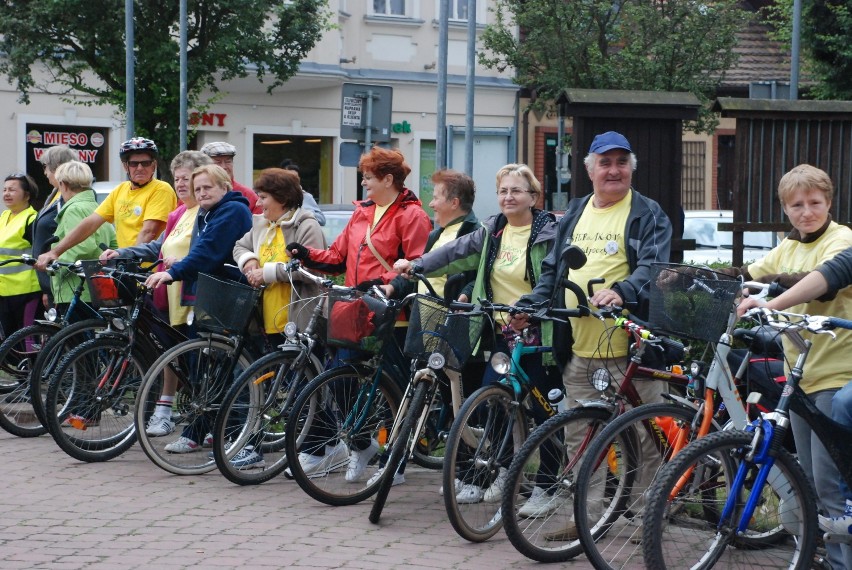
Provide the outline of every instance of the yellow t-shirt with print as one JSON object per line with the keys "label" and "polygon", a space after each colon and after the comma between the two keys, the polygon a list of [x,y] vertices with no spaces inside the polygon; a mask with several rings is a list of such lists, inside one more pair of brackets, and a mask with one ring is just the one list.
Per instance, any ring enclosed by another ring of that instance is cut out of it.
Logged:
{"label": "yellow t-shirt with print", "polygon": [[[162,244],[161,253],[163,258],[172,257],[178,260],[183,259],[189,252],[194,224],[199,208],[196,206],[184,212]],[[181,283],[175,283],[166,288],[170,324],[174,326],[186,324],[188,316],[192,308],[188,306],[181,306]]]}
{"label": "yellow t-shirt with print", "polygon": [[[281,333],[289,319],[289,305],[291,301],[292,287],[289,282],[275,282],[267,285],[263,293],[262,305],[265,331],[270,334]],[[281,228],[276,226],[274,236],[271,240],[267,239],[260,246],[257,253],[259,262],[261,267],[268,263],[286,262],[290,260]]]}
{"label": "yellow t-shirt with print", "polygon": [[[436,240],[431,249],[435,250],[449,242],[455,240],[462,225],[463,221],[459,221],[446,227]],[[430,283],[434,289],[436,294],[442,299],[444,296],[444,290],[448,276],[446,275],[442,275],[429,278]],[[426,295],[430,293],[425,284],[419,281],[417,289],[418,293]]]}
{"label": "yellow t-shirt with print", "polygon": [[[762,259],[749,265],[747,270],[755,280],[767,274],[809,272],[847,248],[852,247],[852,230],[832,221],[822,236],[810,243],[785,239]],[[835,329],[837,338],[833,339],[828,335],[808,335],[813,344],[809,352],[800,386],[807,393],[843,387],[850,379],[848,360],[837,355],[852,354],[852,330]],[[852,313],[852,288],[848,287],[839,291],[834,299],[826,302],[814,301],[788,308],[789,312],[849,318]],[[787,363],[794,363],[799,353],[785,337],[782,341]]]}
{"label": "yellow t-shirt with print", "polygon": [[[531,293],[532,289],[531,283],[526,278],[526,264],[528,243],[531,235],[531,225],[519,226],[512,226],[507,224],[503,230],[501,241],[491,272],[491,286],[494,303],[511,304],[517,301],[521,296]],[[505,324],[509,315],[501,315],[499,321]]]}
{"label": "yellow t-shirt with print", "polygon": [[[596,208],[593,204],[593,198],[589,200],[574,230],[571,242],[583,250],[587,257],[587,263],[581,268],[570,272],[569,279],[579,285],[585,292],[587,283],[591,279],[602,277],[606,281],[598,288],[610,288],[617,282],[629,275],[629,266],[626,252],[624,232],[630,211],[632,196],[632,189],[622,200],[606,208]],[[605,324],[596,318],[571,318],[572,333],[574,342],[572,349],[574,354],[583,357],[604,358],[626,356],[628,348],[627,337],[622,331],[615,331],[610,340],[605,337],[607,332]],[[565,303],[567,308],[577,307],[579,301],[572,292],[566,291]]]}
{"label": "yellow t-shirt with print", "polygon": [[142,187],[137,189],[132,188],[130,181],[126,181],[118,185],[97,208],[95,212],[115,226],[117,243],[119,247],[128,247],[136,244],[137,237],[145,220],[157,220],[165,222],[169,214],[176,208],[177,202],[176,193],[168,183],[153,178],[149,183]]}

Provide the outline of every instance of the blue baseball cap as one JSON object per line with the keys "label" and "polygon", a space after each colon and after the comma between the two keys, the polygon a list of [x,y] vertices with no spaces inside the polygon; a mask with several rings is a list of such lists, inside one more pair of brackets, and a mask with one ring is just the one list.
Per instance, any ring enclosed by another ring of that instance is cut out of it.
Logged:
{"label": "blue baseball cap", "polygon": [[622,134],[613,131],[610,131],[597,135],[592,142],[588,153],[602,154],[614,149],[621,149],[632,152],[629,142]]}

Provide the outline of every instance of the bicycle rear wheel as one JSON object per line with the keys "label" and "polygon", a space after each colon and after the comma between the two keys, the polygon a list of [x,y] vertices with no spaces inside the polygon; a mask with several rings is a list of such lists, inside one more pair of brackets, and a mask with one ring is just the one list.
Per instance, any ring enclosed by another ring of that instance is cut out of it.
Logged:
{"label": "bicycle rear wheel", "polygon": [[[654,477],[674,453],[674,446],[682,447],[694,437],[692,424],[697,412],[695,408],[673,403],[645,404],[614,419],[593,441],[586,452],[589,461],[584,461],[578,472],[574,502],[574,511],[577,533],[584,552],[596,569],[623,568],[643,564],[641,541],[642,528],[641,524],[646,492]],[[653,430],[653,437],[649,436],[648,427]]]}
{"label": "bicycle rear wheel", "polygon": [[[185,341],[171,348],[156,360],[144,376],[137,398],[135,420],[142,449],[157,466],[175,475],[193,475],[205,473],[217,468],[206,438],[212,432],[215,418],[224,394],[239,374],[252,363],[244,350],[237,356],[233,343],[215,335]],[[149,428],[148,423],[155,414],[158,400],[162,394],[173,390],[175,396],[171,414],[171,430],[163,436]],[[195,444],[194,448],[186,443],[185,438]]]}
{"label": "bicycle rear wheel", "polygon": [[254,362],[234,383],[225,395],[213,429],[213,448],[214,458],[220,471],[228,480],[240,485],[259,484],[274,478],[287,467],[287,457],[285,451],[285,431],[287,415],[300,389],[319,374],[320,362],[302,346],[287,346]]}
{"label": "bicycle rear wheel", "polygon": [[[813,563],[818,526],[815,496],[803,470],[793,456],[779,446],[772,471],[766,485],[761,489],[760,504],[748,524],[744,535],[758,537],[781,524],[788,534],[785,540],[755,550],[753,541],[746,542],[747,547],[739,548],[734,526],[738,523],[743,505],[751,493],[757,466],[743,458],[751,449],[754,433],[731,430],[708,435],[692,443],[679,453],[662,469],[649,491],[643,524],[642,544],[645,564],[652,568],[710,568],[717,564],[724,568],[780,568],[801,569],[810,568]],[[745,469],[745,484],[734,513],[733,522],[727,521],[720,526],[718,522],[737,470],[742,465]]]}
{"label": "bicycle rear wheel", "polygon": [[47,433],[47,429],[38,418],[33,407],[30,388],[30,376],[34,361],[47,340],[59,328],[51,325],[34,324],[23,328],[10,335],[0,345],[0,419],[0,427],[10,433],[19,437],[34,437]]}
{"label": "bicycle rear wheel", "polygon": [[50,381],[45,402],[48,429],[60,448],[73,458],[87,462],[107,461],[118,456],[131,447],[136,440],[136,431],[133,424],[133,415],[137,391],[147,363],[137,354],[126,355],[127,345],[124,339],[104,337],[87,341],[69,353],[58,366]]}
{"label": "bicycle rear wheel", "polygon": [[[575,491],[576,474],[582,463],[589,445],[612,418],[611,410],[599,407],[578,407],[557,414],[535,429],[516,455],[509,469],[502,499],[501,510],[507,536],[518,551],[527,557],[542,562],[556,562],[568,560],[583,552],[574,531],[572,495]],[[580,437],[580,444],[569,454],[564,443],[566,434],[574,434]]]}
{"label": "bicycle rear wheel", "polygon": [[499,531],[503,524],[501,516],[500,504],[506,471],[515,453],[527,437],[527,420],[521,406],[515,405],[511,388],[496,384],[480,388],[466,399],[455,420],[448,436],[443,473],[443,492],[445,507],[452,526],[460,536],[472,542],[486,541]]}
{"label": "bicycle rear wheel", "polygon": [[[323,372],[305,387],[294,404],[287,422],[285,437],[290,474],[308,495],[320,502],[334,506],[356,504],[373,495],[378,487],[378,482],[367,484],[378,468],[379,451],[392,427],[401,399],[400,388],[384,366],[380,372],[370,366],[359,364],[342,366]],[[364,469],[354,480],[347,481],[346,473],[351,450],[363,450],[370,455],[362,457]]]}

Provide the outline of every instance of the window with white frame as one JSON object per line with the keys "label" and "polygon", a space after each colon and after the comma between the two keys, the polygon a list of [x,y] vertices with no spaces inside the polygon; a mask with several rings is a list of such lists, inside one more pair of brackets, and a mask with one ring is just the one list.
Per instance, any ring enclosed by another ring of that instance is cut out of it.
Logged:
{"label": "window with white frame", "polygon": [[408,0],[372,0],[372,15],[397,16],[405,16],[409,15],[409,10],[407,8]]}
{"label": "window with white frame", "polygon": [[[449,0],[449,21],[462,21],[466,22],[468,19],[468,0]],[[476,0],[476,23],[485,24],[487,7],[485,0]],[[441,0],[435,0],[435,8],[436,20],[440,10]]]}

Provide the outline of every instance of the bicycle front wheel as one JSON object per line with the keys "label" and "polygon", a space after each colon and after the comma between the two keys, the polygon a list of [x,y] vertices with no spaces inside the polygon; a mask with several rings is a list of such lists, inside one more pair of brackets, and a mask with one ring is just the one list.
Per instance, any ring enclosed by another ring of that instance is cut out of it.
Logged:
{"label": "bicycle front wheel", "polygon": [[[760,568],[807,569],[813,564],[818,525],[815,496],[803,470],[793,456],[780,447],[766,484],[759,490],[753,488],[758,466],[745,458],[752,449],[753,433],[733,430],[711,434],[692,443],[674,457],[661,471],[649,490],[643,523],[642,543],[645,564],[652,568],[710,568],[717,564],[724,568]],[[760,492],[758,506],[747,525],[744,536],[760,536],[781,524],[788,534],[785,540],[756,549],[754,540],[739,543],[736,528],[746,501],[753,492]],[[740,466],[745,477],[737,498],[732,520],[719,522],[719,516],[731,491],[732,482]]]}
{"label": "bicycle front wheel", "polygon": [[214,458],[220,471],[228,480],[241,485],[258,484],[268,481],[284,471],[287,466],[287,457],[285,451],[285,431],[287,415],[300,389],[319,374],[320,364],[303,346],[287,346],[254,362],[234,383],[225,395],[213,428],[213,448]]}
{"label": "bicycle front wheel", "polygon": [[52,334],[59,330],[57,326],[49,325],[36,324],[23,328],[8,336],[0,345],[0,427],[10,433],[19,437],[34,437],[47,433],[47,429],[38,418],[33,407],[30,386],[30,377],[34,362],[37,358],[39,352]]}
{"label": "bicycle front wheel", "polygon": [[147,363],[138,354],[128,353],[126,340],[103,337],[88,341],[71,351],[58,366],[50,381],[45,402],[48,429],[60,448],[73,458],[88,462],[107,461],[120,455],[134,444],[136,436],[133,420],[136,396]]}
{"label": "bicycle front wheel", "polygon": [[[612,418],[611,410],[598,407],[578,407],[557,414],[535,429],[514,458],[508,472],[501,508],[507,536],[518,551],[528,558],[542,562],[557,562],[571,559],[582,552],[574,527],[572,495],[575,491],[576,476],[590,444]],[[569,452],[565,444],[565,437],[572,434],[578,438],[578,445]]]}
{"label": "bicycle front wheel", "polygon": [[658,472],[672,456],[694,438],[693,423],[697,413],[695,408],[673,403],[644,404],[614,419],[593,441],[586,452],[589,460],[584,462],[578,472],[574,500],[574,515],[578,537],[587,557],[597,569],[625,568],[643,565],[641,541],[642,529],[641,523],[645,502],[645,493]]}
{"label": "bicycle front wheel", "polygon": [[[285,438],[290,474],[307,494],[319,502],[334,506],[356,504],[373,495],[378,487],[378,481],[367,484],[377,470],[381,446],[385,444],[399,407],[401,396],[397,383],[384,367],[379,371],[367,365],[346,365],[323,372],[304,388],[294,404],[287,423]],[[357,469],[349,473],[350,452],[356,452]]]}
{"label": "bicycle front wheel", "polygon": [[[173,347],[159,357],[143,378],[137,401],[135,419],[143,452],[159,467],[176,475],[195,475],[205,473],[217,468],[208,442],[222,397],[238,375],[250,365],[251,361],[244,351],[238,356],[232,343],[219,337],[203,337],[185,341]],[[159,415],[154,420],[160,395],[174,394],[170,423],[163,424]]]}
{"label": "bicycle front wheel", "polygon": [[442,489],[445,506],[450,522],[459,535],[472,542],[481,542],[487,540],[497,533],[503,525],[500,508],[500,502],[507,470],[516,451],[522,446],[527,434],[527,420],[521,406],[516,406],[510,388],[496,384],[480,388],[467,398],[452,426],[447,440]]}

